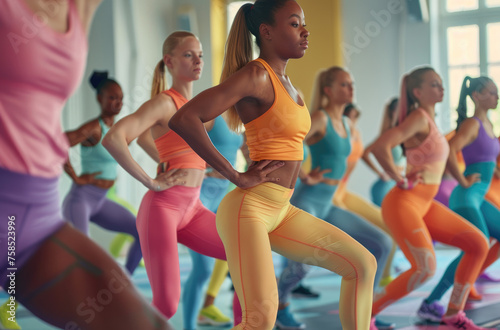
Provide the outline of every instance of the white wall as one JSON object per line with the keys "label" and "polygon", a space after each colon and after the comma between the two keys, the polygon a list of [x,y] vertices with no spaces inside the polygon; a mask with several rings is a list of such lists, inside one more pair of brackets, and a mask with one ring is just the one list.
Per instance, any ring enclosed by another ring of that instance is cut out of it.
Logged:
{"label": "white wall", "polygon": [[[358,125],[362,133],[365,145],[371,142],[379,133],[380,125],[384,107],[389,99],[399,94],[399,85],[402,74],[410,71],[413,67],[430,63],[430,28],[428,23],[415,22],[408,18],[403,0],[373,0],[369,1],[355,0],[343,0],[343,29],[345,61],[345,65],[352,74],[355,84],[355,102],[362,112]],[[348,185],[351,190],[369,199],[369,190],[376,177],[373,173],[361,160],[351,177]]]}

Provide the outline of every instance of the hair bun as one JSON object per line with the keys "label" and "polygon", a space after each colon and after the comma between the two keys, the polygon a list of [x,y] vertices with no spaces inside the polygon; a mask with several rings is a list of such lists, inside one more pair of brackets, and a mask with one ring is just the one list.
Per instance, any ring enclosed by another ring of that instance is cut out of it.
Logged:
{"label": "hair bun", "polygon": [[97,90],[100,85],[107,80],[108,80],[108,72],[106,71],[94,71],[91,76],[89,80],[93,88]]}

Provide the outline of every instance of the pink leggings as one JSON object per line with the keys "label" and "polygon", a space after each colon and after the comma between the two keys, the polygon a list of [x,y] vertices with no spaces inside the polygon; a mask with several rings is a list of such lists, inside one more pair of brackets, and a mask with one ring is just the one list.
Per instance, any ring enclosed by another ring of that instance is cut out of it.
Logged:
{"label": "pink leggings", "polygon": [[200,187],[192,187],[176,186],[161,192],[147,191],[141,203],[137,218],[137,228],[146,269],[153,293],[153,305],[168,318],[172,317],[177,309],[181,293],[179,262],[177,243],[180,243],[201,254],[219,259],[226,260],[224,247],[216,229],[215,220],[215,214],[203,206],[199,199]]}

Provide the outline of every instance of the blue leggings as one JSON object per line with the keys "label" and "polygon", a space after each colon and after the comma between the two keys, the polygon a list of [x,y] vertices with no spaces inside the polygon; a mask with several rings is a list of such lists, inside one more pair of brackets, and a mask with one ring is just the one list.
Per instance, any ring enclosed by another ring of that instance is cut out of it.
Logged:
{"label": "blue leggings", "polygon": [[[296,189],[291,199],[291,204],[335,226],[343,231],[360,243],[373,254],[377,261],[378,265],[374,282],[376,286],[379,282],[392,247],[392,239],[381,230],[362,218],[353,213],[337,207],[332,204],[332,199],[337,186],[322,184],[311,186],[303,184]],[[293,289],[306,275],[310,267],[301,263],[289,260],[281,275],[278,286],[280,303],[286,303],[288,300]]]}
{"label": "blue leggings", "polygon": [[385,181],[379,178],[372,186],[371,189],[371,198],[373,203],[380,207],[385,196],[396,184],[394,180]]}
{"label": "blue leggings", "polygon": [[[472,173],[480,173],[482,181],[474,184],[467,189],[457,186],[453,191],[450,197],[449,204],[452,210],[470,222],[483,232],[486,237],[492,237],[500,241],[500,210],[488,202],[483,199],[489,187],[495,163],[489,162],[470,164],[466,170],[465,175]],[[448,267],[439,282],[426,300],[429,302],[439,300],[454,283],[454,276],[459,262],[463,255],[463,251]]]}
{"label": "blue leggings", "polygon": [[135,239],[128,253],[125,267],[131,275],[137,267],[142,258],[141,248],[136,225],[136,218],[129,210],[115,202],[109,200],[106,196],[108,189],[104,189],[91,185],[78,185],[74,183],[66,196],[63,203],[63,216],[67,221],[71,222],[73,226],[85,234],[89,236],[89,221],[93,222],[105,229],[117,232],[121,232],[129,234]]}
{"label": "blue leggings", "polygon": [[[184,285],[182,296],[183,304],[182,303],[184,328],[188,330],[196,329],[196,319],[201,306],[203,293],[202,289],[204,285],[211,276],[215,259],[201,254],[188,249],[192,259],[193,267]],[[200,193],[200,200],[206,208],[215,213],[221,201],[224,197],[229,187],[229,181],[224,179],[206,177],[203,182]]]}

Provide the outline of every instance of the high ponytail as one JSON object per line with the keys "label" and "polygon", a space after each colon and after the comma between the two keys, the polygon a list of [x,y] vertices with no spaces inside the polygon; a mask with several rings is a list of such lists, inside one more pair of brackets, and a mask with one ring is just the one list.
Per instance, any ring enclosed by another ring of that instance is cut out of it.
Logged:
{"label": "high ponytail", "polygon": [[470,92],[468,84],[471,80],[471,76],[466,76],[463,81],[460,93],[459,102],[458,106],[456,110],[458,115],[457,122],[457,130],[461,123],[466,119],[467,119],[467,104],[466,99],[469,94],[470,96]]}
{"label": "high ponytail", "polygon": [[408,114],[408,110],[410,107],[407,86],[408,76],[410,75],[406,74],[402,77],[401,87],[399,101],[398,111],[399,117],[397,122],[402,123],[407,116]]}
{"label": "high ponytail", "polygon": [[186,31],[177,31],[170,34],[166,39],[163,44],[162,49],[162,59],[158,63],[155,68],[153,76],[151,94],[151,98],[165,91],[168,87],[166,80],[166,75],[165,64],[163,59],[166,54],[172,54],[173,50],[177,47],[182,40],[187,37],[196,37],[193,33]]}
{"label": "high ponytail", "polygon": [[158,62],[158,63],[155,68],[153,76],[152,86],[151,93],[151,98],[152,98],[167,89],[167,85],[165,77],[165,65],[163,59]]}
{"label": "high ponytail", "polygon": [[[238,11],[232,24],[226,45],[224,63],[221,78],[221,82],[225,81],[227,78],[239,70],[248,63],[253,60],[252,39],[252,34],[256,39],[256,43],[260,48],[261,42],[259,31],[261,24],[265,24],[274,25],[274,15],[277,10],[285,5],[289,0],[257,0],[254,4],[248,3],[243,5]],[[227,124],[231,130],[239,132],[243,129],[243,125],[233,105],[226,113]]]}
{"label": "high ponytail", "polygon": [[470,96],[472,99],[472,92],[481,92],[485,88],[487,84],[494,82],[490,78],[485,76],[481,76],[477,78],[471,78],[470,76],[466,76],[463,81],[459,99],[459,103],[456,110],[458,115],[457,122],[457,130],[463,121],[464,121],[468,118],[467,113],[467,96]]}
{"label": "high ponytail", "polygon": [[[238,11],[232,24],[226,45],[224,62],[221,77],[221,83],[240,69],[252,60],[252,42],[251,33],[247,26],[246,17],[253,6],[253,5],[249,3],[243,5]],[[227,124],[230,129],[237,132],[241,132],[243,124],[234,106],[232,106],[226,113]]]}

